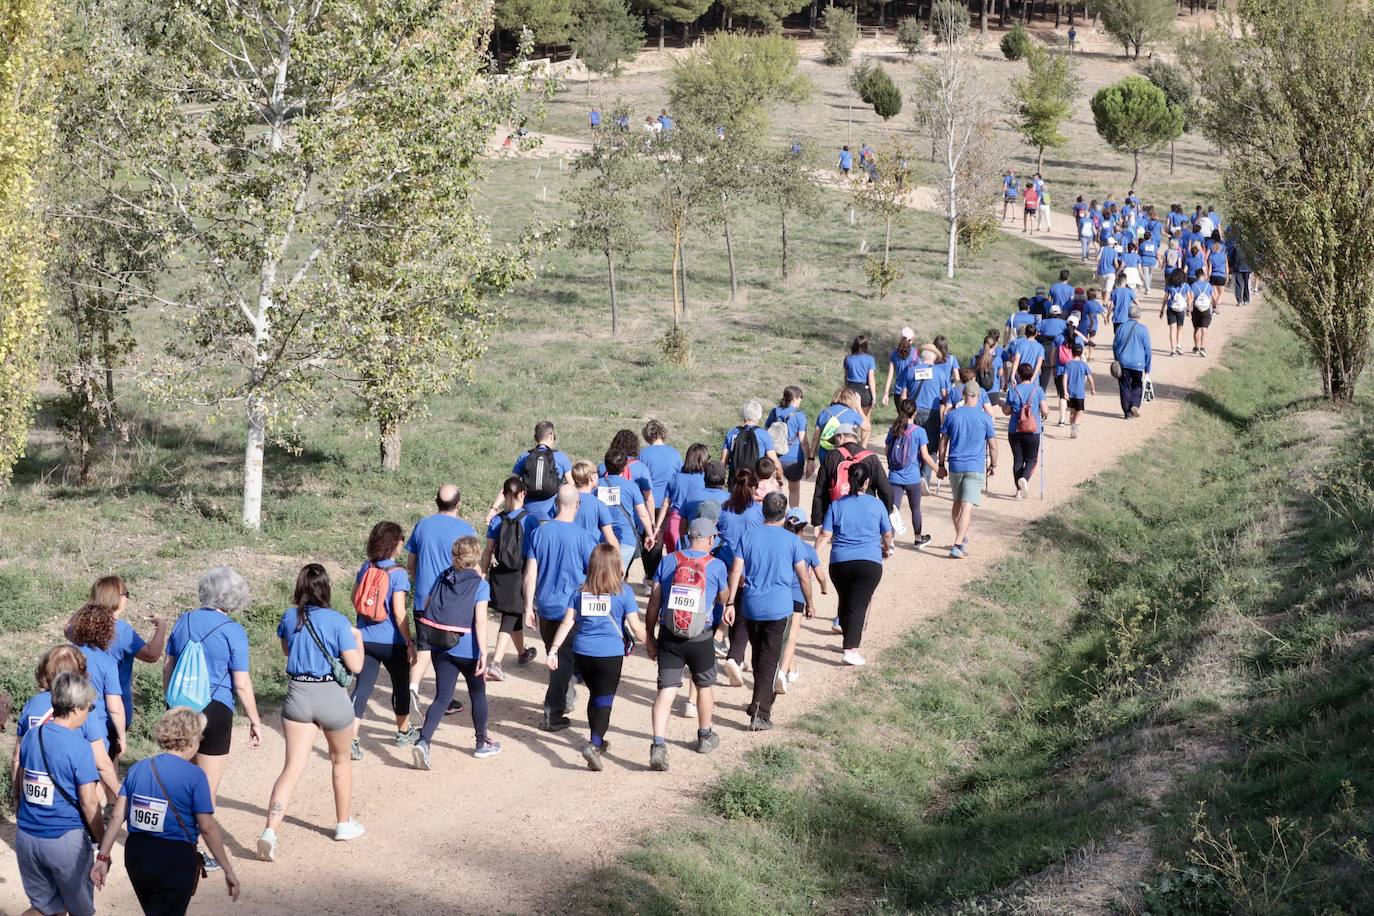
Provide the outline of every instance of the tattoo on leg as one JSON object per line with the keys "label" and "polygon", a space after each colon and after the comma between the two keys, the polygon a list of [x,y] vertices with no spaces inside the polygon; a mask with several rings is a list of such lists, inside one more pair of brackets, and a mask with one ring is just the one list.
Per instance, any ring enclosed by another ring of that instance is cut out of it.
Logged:
{"label": "tattoo on leg", "polygon": [[284,810],[284,805],[279,802],[274,802],[270,805],[269,812],[269,817],[279,816],[283,814]]}

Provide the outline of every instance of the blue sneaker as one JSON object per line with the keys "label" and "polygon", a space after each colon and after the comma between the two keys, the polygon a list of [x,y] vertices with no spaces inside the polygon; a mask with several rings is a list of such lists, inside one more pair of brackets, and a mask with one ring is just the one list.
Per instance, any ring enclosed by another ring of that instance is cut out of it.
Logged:
{"label": "blue sneaker", "polygon": [[412,764],[414,768],[427,771],[432,769],[429,743],[423,740],[419,740],[412,747]]}
{"label": "blue sneaker", "polygon": [[501,743],[483,739],[483,741],[479,743],[475,751],[474,756],[479,759],[485,759],[499,754],[501,750]]}
{"label": "blue sneaker", "polygon": [[949,558],[961,559],[965,557],[965,551],[961,546],[956,544],[949,550]]}

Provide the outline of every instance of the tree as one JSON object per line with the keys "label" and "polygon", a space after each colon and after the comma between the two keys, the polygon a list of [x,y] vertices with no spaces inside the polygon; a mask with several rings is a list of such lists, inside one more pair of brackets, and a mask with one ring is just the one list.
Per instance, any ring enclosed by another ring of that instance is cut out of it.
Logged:
{"label": "tree", "polygon": [[735,18],[757,22],[766,33],[780,33],[783,18],[796,12],[806,5],[809,0],[722,0],[724,11],[732,23]]}
{"label": "tree", "polygon": [[1010,61],[1021,60],[1029,54],[1032,46],[1029,34],[1019,21],[1005,34],[1000,43],[1000,48],[1005,58]]}
{"label": "tree", "polygon": [[840,7],[832,6],[825,13],[823,23],[823,57],[826,63],[835,66],[846,65],[851,58],[858,38],[857,21],[853,13]]}
{"label": "tree", "polygon": [[644,42],[644,35],[641,17],[630,10],[627,0],[588,0],[571,32],[571,45],[590,73],[604,76],[618,72],[622,63],[633,60]]}
{"label": "tree", "polygon": [[966,4],[957,0],[934,0],[931,7],[929,21],[930,31],[933,41],[937,44],[961,41],[968,31],[970,24],[969,10]]}
{"label": "tree", "polygon": [[874,151],[875,169],[870,180],[861,184],[854,194],[856,205],[882,220],[884,227],[884,244],[881,262],[866,268],[871,285],[875,286],[880,297],[885,296],[892,283],[900,278],[900,273],[891,269],[890,248],[893,225],[905,218],[908,211],[907,194],[910,187],[910,175],[911,149],[899,139],[891,139]]}
{"label": "tree", "polygon": [[56,27],[54,6],[47,0],[11,0],[0,20],[0,304],[0,462],[0,482],[8,482],[14,465],[25,452],[39,378],[39,362],[49,306],[43,284],[45,240],[40,195],[52,141],[52,111],[47,78],[53,64]]}
{"label": "tree", "polygon": [[1057,149],[1067,145],[1068,139],[1060,130],[1062,124],[1071,114],[1073,101],[1077,95],[1079,83],[1076,64],[1067,54],[1050,52],[1042,47],[1029,47],[1027,57],[1028,75],[1012,80],[1012,90],[1014,118],[1013,125],[1030,146],[1037,148],[1037,171],[1043,171],[1044,151],[1047,147]]}
{"label": "tree", "polygon": [[1369,190],[1374,187],[1374,105],[1374,17],[1366,4],[1352,0],[1297,0],[1277,6],[1241,0],[1238,10],[1241,27],[1228,38],[1203,81],[1201,121],[1210,124],[1227,153],[1223,173],[1226,204],[1252,266],[1267,278],[1266,291],[1282,303],[1282,318],[1311,351],[1322,374],[1324,395],[1338,403],[1350,403],[1369,357],[1374,321],[1374,219]]}
{"label": "tree", "polygon": [[575,22],[572,0],[498,0],[495,4],[495,22],[500,28],[518,35],[527,29],[536,44],[543,46],[562,44],[567,41]]}
{"label": "tree", "polygon": [[[603,132],[594,139],[592,149],[579,155],[574,162],[574,175],[581,181],[568,196],[576,214],[569,233],[569,244],[575,249],[599,254],[606,259],[610,300],[612,337],[617,336],[619,307],[616,274],[617,259],[623,263],[642,245],[636,218],[638,207],[634,192],[651,176],[649,164],[625,138],[609,132]],[[625,106],[617,104],[617,109],[623,111]]]}
{"label": "tree", "polygon": [[820,193],[814,180],[805,147],[794,150],[775,150],[767,152],[757,159],[756,179],[751,191],[762,203],[778,208],[781,254],[781,276],[785,284],[789,276],[788,214],[794,212],[810,213],[819,209]]}
{"label": "tree", "polygon": [[902,104],[901,93],[885,70],[877,62],[868,61],[854,69],[849,81],[850,85],[865,103],[871,105],[879,116],[886,120],[900,113]]}
{"label": "tree", "polygon": [[904,17],[897,22],[897,41],[909,57],[914,57],[922,48],[924,41],[924,29],[919,19],[912,17]]}
{"label": "tree", "polygon": [[709,225],[719,211],[719,187],[712,169],[711,155],[718,144],[714,133],[693,122],[680,122],[673,130],[661,134],[653,141],[652,152],[657,165],[655,217],[658,227],[668,239],[672,254],[671,277],[673,288],[672,319],[675,328],[687,314],[685,243],[693,226]]}
{"label": "tree", "polygon": [[1097,131],[1102,138],[1117,151],[1132,153],[1134,165],[1133,186],[1140,181],[1140,154],[1157,149],[1179,136],[1183,127],[1183,112],[1169,105],[1163,91],[1142,76],[1129,76],[1117,83],[1104,87],[1093,96],[1091,104]]}
{"label": "tree", "polygon": [[1138,59],[1142,49],[1151,47],[1166,40],[1172,32],[1177,14],[1176,0],[1099,0],[1088,7],[1100,15],[1102,28],[1122,45],[1125,53]]}
{"label": "tree", "polygon": [[766,128],[768,107],[779,104],[799,104],[808,98],[814,88],[809,80],[798,72],[799,60],[795,43],[780,36],[749,36],[741,34],[718,33],[707,38],[701,49],[674,62],[669,85],[670,102],[681,121],[694,121],[707,128],[724,127],[732,143],[748,135],[760,133]]}
{"label": "tree", "polygon": [[[1193,89],[1185,74],[1178,67],[1161,60],[1153,60],[1145,67],[1143,73],[1150,81],[1164,92],[1169,105],[1183,113],[1184,121],[1182,130],[1186,132],[1191,129],[1193,120]],[[1170,174],[1174,174],[1175,164],[1175,138],[1169,141],[1170,151]]]}
{"label": "tree", "polygon": [[666,26],[668,22],[680,24],[682,45],[686,46],[688,25],[701,17],[711,5],[712,0],[637,0],[637,6],[647,14],[650,20],[658,24],[658,48],[663,51]]}

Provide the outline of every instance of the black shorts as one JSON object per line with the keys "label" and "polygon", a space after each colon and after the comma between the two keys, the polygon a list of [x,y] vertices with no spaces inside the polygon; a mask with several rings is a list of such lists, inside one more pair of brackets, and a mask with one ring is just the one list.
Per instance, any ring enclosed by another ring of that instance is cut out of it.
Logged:
{"label": "black shorts", "polygon": [[1212,310],[1201,311],[1193,308],[1191,315],[1192,326],[1196,329],[1204,329],[1210,327],[1213,314]]}
{"label": "black shorts", "polygon": [[1069,397],[1067,401],[1069,409],[1075,411],[1081,411],[1085,409],[1085,399],[1079,398]]}
{"label": "black shorts", "polygon": [[715,650],[710,629],[694,639],[687,640],[664,632],[660,629],[657,639],[658,690],[676,689],[681,686],[684,668],[690,670],[693,682],[698,688],[710,687],[716,679],[716,661]]}
{"label": "black shorts", "polygon": [[803,478],[805,470],[805,460],[799,460],[798,462],[788,465],[783,465],[782,469],[784,477],[787,481],[794,482],[800,482]]}
{"label": "black shorts", "polygon": [[1037,207],[1026,207],[1024,210],[1025,215],[1029,216],[1037,214]]}
{"label": "black shorts", "polygon": [[1184,326],[1187,311],[1176,311],[1172,309],[1166,309],[1166,319],[1167,325],[1171,325]]}
{"label": "black shorts", "polygon": [[1215,287],[1222,288],[1226,287],[1227,279],[1223,276],[1214,274],[1209,277],[1210,284]]}
{"label": "black shorts", "polygon": [[846,386],[848,389],[856,392],[860,395],[861,406],[866,409],[871,408],[873,404],[873,392],[866,382],[853,382],[847,381]]}
{"label": "black shorts", "polygon": [[500,611],[499,632],[509,634],[523,631],[523,612],[514,612]]}
{"label": "black shorts", "polygon": [[202,712],[208,721],[196,754],[211,756],[223,756],[229,753],[231,745],[233,718],[233,710],[218,701],[212,700]]}

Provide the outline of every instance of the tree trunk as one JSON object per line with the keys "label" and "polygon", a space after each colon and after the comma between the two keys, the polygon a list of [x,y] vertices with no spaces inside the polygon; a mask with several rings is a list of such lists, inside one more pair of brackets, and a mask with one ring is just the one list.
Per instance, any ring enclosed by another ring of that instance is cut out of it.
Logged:
{"label": "tree trunk", "polygon": [[1134,171],[1132,182],[1132,187],[1139,186],[1140,164],[1139,151],[1133,151]]}
{"label": "tree trunk", "polygon": [[786,207],[780,207],[781,243],[781,270],[783,282],[786,283],[788,276],[788,257],[787,234],[787,212]]}
{"label": "tree trunk", "polygon": [[677,326],[682,316],[683,304],[680,294],[681,286],[679,281],[681,266],[681,242],[680,235],[675,237],[673,245],[672,267],[671,271],[672,291],[672,311],[673,325]]}
{"label": "tree trunk", "polygon": [[722,191],[721,198],[722,218],[729,270],[730,288],[730,302],[735,304],[737,293],[737,275],[730,222],[728,214],[726,194]]}
{"label": "tree trunk", "polygon": [[1037,171],[1038,174],[1043,174],[1043,163],[1044,145],[1038,146]]}
{"label": "tree trunk", "polygon": [[817,0],[812,0],[809,10],[809,26],[808,24],[809,37],[816,38],[817,8]]}
{"label": "tree trunk", "polygon": [[887,267],[889,263],[890,244],[892,225],[892,216],[887,216],[885,223],[885,230],[884,249],[883,266]]}
{"label": "tree trunk", "polygon": [[947,188],[948,210],[947,216],[948,226],[947,278],[953,279],[955,271],[957,251],[957,222],[956,177],[950,169]]}
{"label": "tree trunk", "polygon": [[980,12],[980,31],[982,36],[986,37],[988,29],[988,12],[987,7],[990,0],[980,0],[979,8]]}
{"label": "tree trunk", "polygon": [[680,36],[681,35],[680,43],[681,47],[685,48],[688,46],[689,36],[689,24],[685,22],[681,24]]}
{"label": "tree trunk", "polygon": [[1175,169],[1175,141],[1170,141],[1170,163],[1169,161],[1170,176],[1174,175]]}
{"label": "tree trunk", "polygon": [[101,327],[101,359],[104,365],[104,382],[109,422],[112,427],[114,423],[115,396],[113,367],[114,360],[110,345],[109,332],[109,322],[111,318],[107,316]]}
{"label": "tree trunk", "polygon": [[1000,13],[999,25],[1001,28],[1005,28],[1007,23],[1008,9],[1010,0],[1000,0],[1001,4]]}
{"label": "tree trunk", "polygon": [[1060,26],[1063,13],[1063,3],[1056,3],[1055,27],[1056,31]]}
{"label": "tree trunk", "polygon": [[[254,530],[261,529],[261,516],[266,419],[262,396],[254,390],[249,396],[246,410],[248,423],[247,428],[244,467],[242,520],[244,527]],[[261,374],[259,369],[254,375]]]}
{"label": "tree trunk", "polygon": [[618,298],[613,254],[609,247],[606,252],[611,310],[611,329],[613,338],[618,337]]}
{"label": "tree trunk", "polygon": [[394,472],[400,470],[401,446],[401,435],[399,422],[393,419],[379,420],[381,469],[386,472]]}
{"label": "tree trunk", "polygon": [[658,50],[663,51],[665,47],[665,41],[666,21],[661,19],[659,23],[658,38]]}
{"label": "tree trunk", "polygon": [[687,281],[687,271],[685,263],[685,238],[679,242],[679,254],[681,298],[682,314],[684,318],[688,317],[689,312],[688,308],[687,291],[686,287]]}

